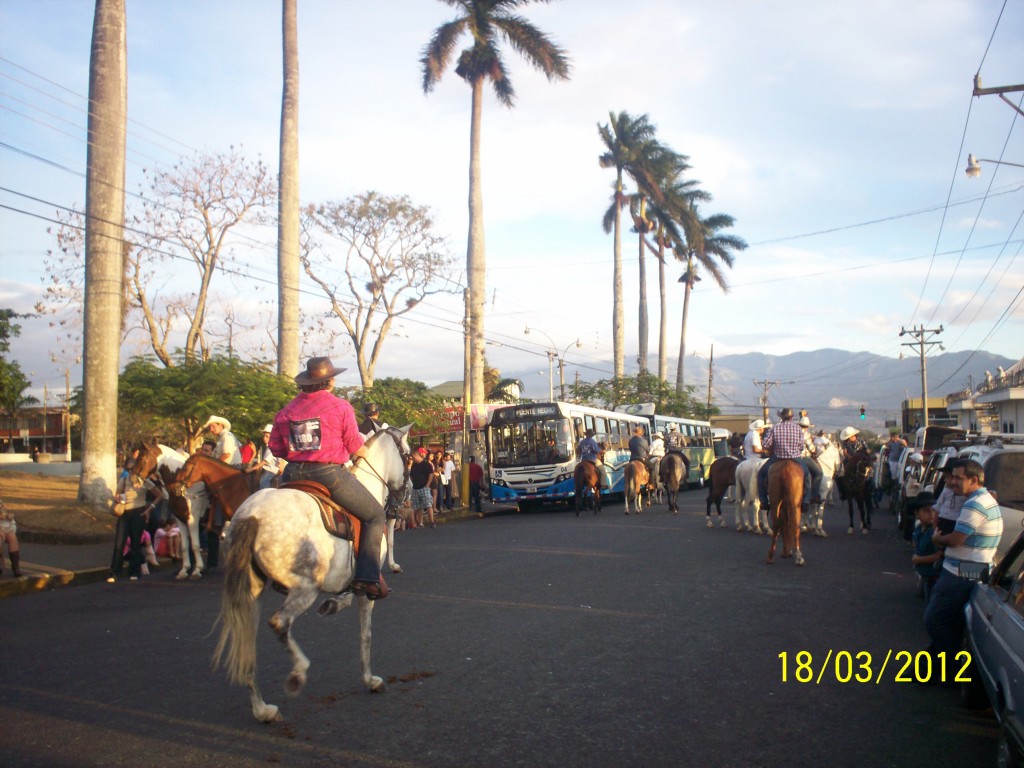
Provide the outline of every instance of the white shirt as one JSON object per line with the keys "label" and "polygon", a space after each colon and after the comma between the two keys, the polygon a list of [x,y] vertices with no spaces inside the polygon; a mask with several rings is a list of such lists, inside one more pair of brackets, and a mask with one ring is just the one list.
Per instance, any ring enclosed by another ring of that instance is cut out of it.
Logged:
{"label": "white shirt", "polygon": [[454,462],[452,459],[448,459],[445,463],[443,469],[443,473],[447,480],[451,481],[453,473],[456,467]]}
{"label": "white shirt", "polygon": [[760,432],[756,430],[750,430],[744,438],[743,449],[743,454],[745,459],[756,459],[761,458],[762,445]]}
{"label": "white shirt", "polygon": [[654,438],[650,446],[648,455],[652,458],[663,458],[665,455],[665,446],[662,438]]}
{"label": "white shirt", "polygon": [[227,463],[233,466],[240,467],[242,463],[241,455],[237,441],[233,434],[229,431],[223,430],[219,436],[218,441],[214,450],[214,455],[217,459],[228,453],[228,458]]}

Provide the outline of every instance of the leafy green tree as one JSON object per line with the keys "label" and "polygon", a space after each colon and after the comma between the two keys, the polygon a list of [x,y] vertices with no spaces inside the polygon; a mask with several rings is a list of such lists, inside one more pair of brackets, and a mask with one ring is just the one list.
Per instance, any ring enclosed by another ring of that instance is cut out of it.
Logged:
{"label": "leafy green tree", "polygon": [[0,309],[0,356],[5,355],[10,351],[10,339],[20,335],[20,326],[12,322],[16,318],[28,318],[30,315],[19,314],[8,308]]}
{"label": "leafy green tree", "polygon": [[400,427],[411,423],[419,430],[428,430],[434,425],[438,413],[443,411],[449,404],[440,396],[430,391],[426,384],[408,379],[388,377],[375,380],[373,388],[356,387],[340,388],[338,393],[350,401],[359,414],[367,403],[373,402],[378,405],[382,420],[395,427]]}
{"label": "leafy green tree", "polygon": [[218,356],[206,361],[187,360],[183,354],[174,366],[163,367],[150,358],[136,358],[129,362],[121,376],[119,410],[125,416],[124,423],[141,432],[121,435],[122,444],[155,437],[177,447],[183,445],[191,450],[200,442],[202,426],[210,415],[220,415],[232,422],[232,431],[240,440],[257,435],[279,410],[293,398],[297,391],[293,380],[279,376],[266,364]]}
{"label": "leafy green tree", "polygon": [[654,402],[656,413],[687,418],[707,419],[709,415],[719,412],[717,408],[708,409],[695,394],[696,387],[690,386],[681,394],[664,380],[642,370],[636,376],[626,376],[578,384],[575,388],[575,401],[603,408],[612,409],[623,404]]}
{"label": "leafy green tree", "polygon": [[486,266],[481,175],[481,142],[483,90],[485,81],[490,81],[500,102],[510,108],[514,103],[514,91],[498,44],[500,38],[550,80],[569,78],[570,64],[565,52],[544,33],[514,11],[531,0],[442,0],[446,5],[458,9],[459,17],[437,28],[422,53],[423,87],[425,93],[432,91],[453,58],[459,40],[465,33],[471,37],[470,45],[459,54],[455,73],[470,85],[472,93],[470,150],[469,223],[467,262],[468,318],[470,353],[470,402],[482,402],[486,393],[484,382],[484,321],[486,290],[485,279]]}
{"label": "leafy green tree", "polygon": [[13,440],[14,435],[13,430],[17,414],[21,409],[33,405],[38,404],[39,400],[33,396],[24,394],[31,384],[23,374],[18,363],[0,358],[0,413],[7,417],[9,426],[7,453],[14,453]]}

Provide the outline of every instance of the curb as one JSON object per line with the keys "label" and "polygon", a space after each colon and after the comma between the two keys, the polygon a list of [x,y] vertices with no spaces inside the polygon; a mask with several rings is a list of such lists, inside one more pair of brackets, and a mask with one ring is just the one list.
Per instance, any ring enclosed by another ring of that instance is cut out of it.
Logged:
{"label": "curb", "polygon": [[0,581],[0,599],[48,591],[61,587],[85,585],[105,580],[109,572],[109,568],[94,568],[80,571],[55,570],[51,572],[19,577],[21,578]]}

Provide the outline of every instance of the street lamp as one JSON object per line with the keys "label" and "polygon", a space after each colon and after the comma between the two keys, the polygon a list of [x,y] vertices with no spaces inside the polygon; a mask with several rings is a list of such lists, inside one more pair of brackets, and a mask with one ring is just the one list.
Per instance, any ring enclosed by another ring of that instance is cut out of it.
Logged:
{"label": "street lamp", "polygon": [[976,158],[973,154],[969,154],[967,164],[965,171],[968,177],[975,178],[981,176],[981,162],[992,163],[998,165],[1007,165],[1024,169],[1024,165],[1005,161],[993,160],[981,158]]}
{"label": "street lamp", "polygon": [[565,401],[565,384],[564,375],[565,355],[571,347],[582,348],[582,343],[579,338],[565,347],[561,354],[557,353],[558,346],[549,335],[538,329],[527,326],[524,330],[524,335],[529,335],[532,331],[540,334],[546,338],[551,344],[552,348],[546,351],[549,361],[549,399],[554,401],[553,394],[553,363],[557,358],[559,369],[560,393],[560,400]]}

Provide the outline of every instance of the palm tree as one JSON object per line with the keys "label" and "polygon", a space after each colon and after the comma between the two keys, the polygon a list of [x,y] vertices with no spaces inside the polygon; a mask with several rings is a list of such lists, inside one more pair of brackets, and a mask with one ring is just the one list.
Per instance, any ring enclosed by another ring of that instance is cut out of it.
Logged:
{"label": "palm tree", "polygon": [[623,111],[618,113],[609,112],[609,124],[598,125],[598,132],[607,150],[598,157],[601,168],[615,168],[616,176],[613,186],[612,202],[605,214],[602,222],[605,233],[613,233],[613,376],[620,379],[624,374],[624,319],[621,242],[621,211],[629,202],[630,198],[625,194],[624,175],[629,174],[639,186],[651,190],[658,188],[651,170],[652,161],[663,150],[654,138],[655,129],[646,115],[634,117]]}
{"label": "palm tree", "polygon": [[545,34],[513,11],[532,0],[441,0],[461,13],[457,18],[438,27],[421,55],[424,93],[432,91],[451,61],[459,39],[465,32],[471,36],[471,44],[459,54],[455,72],[470,85],[472,93],[470,151],[469,208],[469,229],[467,253],[467,314],[469,342],[469,393],[471,402],[482,402],[486,394],[484,387],[484,323],[486,258],[485,253],[480,159],[483,88],[485,80],[490,80],[499,101],[508,108],[514,105],[514,92],[498,44],[500,38],[550,79],[569,79],[570,65],[566,53]]}
{"label": "palm tree", "polygon": [[299,81],[296,0],[282,0],[283,20],[282,30],[283,44],[283,88],[280,132],[278,265],[279,279],[278,356],[278,373],[292,377],[298,373],[299,358],[298,339],[299,312],[298,303],[300,253],[299,236],[298,121]]}
{"label": "palm tree", "polygon": [[123,268],[123,228],[125,205],[125,154],[127,98],[126,77],[127,55],[125,0],[96,0],[90,64],[86,202],[84,340],[83,370],[84,392],[83,447],[79,500],[97,507],[105,506],[113,494],[116,472],[116,438]]}
{"label": "palm tree", "polygon": [[696,205],[692,203],[693,219],[685,226],[687,246],[676,251],[677,257],[686,261],[686,269],[679,281],[685,284],[681,329],[679,357],[677,364],[676,393],[682,393],[684,389],[685,342],[690,296],[696,282],[700,280],[698,267],[709,273],[724,293],[728,293],[728,286],[721,267],[732,268],[734,261],[732,252],[746,249],[747,245],[743,239],[732,235],[719,234],[720,230],[732,227],[736,219],[726,214],[715,214],[702,219]]}
{"label": "palm tree", "polygon": [[693,205],[697,202],[710,199],[710,195],[697,187],[698,180],[681,180],[681,173],[687,166],[682,162],[674,173],[665,178],[661,192],[662,202],[650,204],[648,215],[655,228],[654,245],[646,244],[658,261],[659,292],[660,306],[658,378],[663,381],[667,381],[667,365],[668,347],[667,324],[668,315],[667,300],[666,254],[686,246],[685,231],[694,228],[694,216]]}

